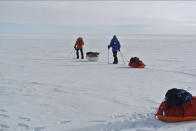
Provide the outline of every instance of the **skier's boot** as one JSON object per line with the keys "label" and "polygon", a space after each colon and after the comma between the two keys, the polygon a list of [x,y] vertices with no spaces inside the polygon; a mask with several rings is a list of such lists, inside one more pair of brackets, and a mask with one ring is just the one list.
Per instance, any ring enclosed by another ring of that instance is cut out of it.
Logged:
{"label": "skier's boot", "polygon": [[116,57],[115,56],[113,64],[118,64],[118,58]]}

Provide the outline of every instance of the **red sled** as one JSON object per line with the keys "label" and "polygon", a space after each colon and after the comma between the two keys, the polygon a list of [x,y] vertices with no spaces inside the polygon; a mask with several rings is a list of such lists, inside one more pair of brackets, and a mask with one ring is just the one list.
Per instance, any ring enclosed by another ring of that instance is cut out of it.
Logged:
{"label": "red sled", "polygon": [[145,68],[146,65],[137,57],[132,57],[130,60],[129,65],[128,63],[129,67],[134,68]]}
{"label": "red sled", "polygon": [[140,64],[140,65],[132,63],[129,63],[129,67],[134,68],[145,68],[146,65],[144,64]]}
{"label": "red sled", "polygon": [[163,101],[160,105],[158,110],[156,114],[155,113],[156,118],[162,121],[167,122],[176,122],[191,121],[196,120],[196,96],[193,96],[192,100],[188,101],[187,102],[182,105],[184,106],[175,106],[169,107],[167,106],[165,101]]}

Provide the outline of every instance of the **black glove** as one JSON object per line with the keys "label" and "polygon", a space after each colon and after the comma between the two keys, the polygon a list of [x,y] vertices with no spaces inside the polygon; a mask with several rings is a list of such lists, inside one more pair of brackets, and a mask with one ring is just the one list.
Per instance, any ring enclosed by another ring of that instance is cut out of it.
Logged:
{"label": "black glove", "polygon": [[74,46],[75,51],[76,50],[76,46]]}
{"label": "black glove", "polygon": [[109,44],[108,46],[108,50],[110,48]]}
{"label": "black glove", "polygon": [[120,53],[120,48],[119,51]]}

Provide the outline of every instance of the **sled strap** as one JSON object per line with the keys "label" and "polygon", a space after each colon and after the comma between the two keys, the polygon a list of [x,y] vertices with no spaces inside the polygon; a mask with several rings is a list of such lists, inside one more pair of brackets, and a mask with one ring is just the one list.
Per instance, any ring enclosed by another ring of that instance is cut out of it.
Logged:
{"label": "sled strap", "polygon": [[182,114],[184,118],[184,103],[182,106]]}

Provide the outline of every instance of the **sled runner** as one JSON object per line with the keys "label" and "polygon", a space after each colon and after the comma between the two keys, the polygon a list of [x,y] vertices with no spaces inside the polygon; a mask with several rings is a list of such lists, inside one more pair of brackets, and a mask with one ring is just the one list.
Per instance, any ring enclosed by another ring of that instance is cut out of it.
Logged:
{"label": "sled runner", "polygon": [[99,53],[97,52],[87,52],[86,55],[87,60],[92,61],[98,61],[99,57]]}
{"label": "sled runner", "polygon": [[[175,103],[174,101],[170,102],[171,104],[168,103],[167,100],[163,101],[160,105],[156,114],[155,113],[156,118],[162,121],[167,122],[176,122],[191,121],[196,120],[196,96],[192,96],[189,92],[188,94],[184,89],[185,93],[183,92],[182,94],[178,93],[176,98],[173,97],[173,99],[176,99]],[[171,94],[174,95],[174,94],[175,93]]]}
{"label": "sled runner", "polygon": [[146,65],[137,57],[132,57],[130,60],[129,65],[128,63],[129,67],[134,68],[145,68]]}

